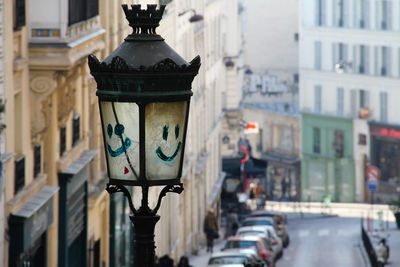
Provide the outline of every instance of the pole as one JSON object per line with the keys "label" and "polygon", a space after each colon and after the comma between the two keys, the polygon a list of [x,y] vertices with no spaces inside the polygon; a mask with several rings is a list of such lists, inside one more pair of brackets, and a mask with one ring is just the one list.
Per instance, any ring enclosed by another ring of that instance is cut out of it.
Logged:
{"label": "pole", "polygon": [[374,193],[375,192],[371,191],[371,197],[370,201],[371,205],[371,229],[373,232],[374,228],[374,210],[373,212],[374,208]]}
{"label": "pole", "polygon": [[134,226],[134,232],[135,236],[134,243],[134,257],[135,266],[148,267],[154,267],[155,256],[155,252],[154,231],[156,223],[159,221],[160,217],[159,215],[147,215],[136,214],[130,216],[130,220],[131,220]]}

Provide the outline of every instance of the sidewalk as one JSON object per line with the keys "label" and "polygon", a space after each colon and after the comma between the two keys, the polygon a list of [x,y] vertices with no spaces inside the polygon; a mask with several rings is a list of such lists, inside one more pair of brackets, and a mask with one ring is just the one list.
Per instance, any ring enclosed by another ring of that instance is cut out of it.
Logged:
{"label": "sidewalk", "polygon": [[[206,247],[203,248],[199,250],[197,255],[191,255],[189,258],[189,263],[194,267],[206,267],[210,256],[211,256],[212,253],[208,252],[206,252]],[[215,242],[214,246],[213,251],[216,252],[221,250],[225,243],[225,240],[221,240],[221,239],[216,242]]]}
{"label": "sidewalk", "polygon": [[387,243],[389,246],[390,250],[389,257],[388,261],[390,266],[400,266],[400,229],[397,229],[395,223],[390,223],[388,228],[384,228],[383,230],[379,230],[375,229],[376,230],[372,232],[368,232],[371,242],[375,245],[379,238],[375,238],[371,235],[378,236],[381,238],[387,238]]}

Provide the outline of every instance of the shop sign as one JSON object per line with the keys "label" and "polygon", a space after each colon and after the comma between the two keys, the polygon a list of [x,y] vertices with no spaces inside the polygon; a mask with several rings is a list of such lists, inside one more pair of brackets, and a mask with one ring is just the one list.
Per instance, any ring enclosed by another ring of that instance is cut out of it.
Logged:
{"label": "shop sign", "polygon": [[373,136],[377,136],[388,137],[393,138],[400,139],[400,129],[391,128],[387,127],[383,127],[374,125],[371,125],[370,128],[370,134]]}
{"label": "shop sign", "polygon": [[245,129],[245,134],[257,134],[259,131],[259,127],[257,122],[253,122],[251,123],[247,123]]}

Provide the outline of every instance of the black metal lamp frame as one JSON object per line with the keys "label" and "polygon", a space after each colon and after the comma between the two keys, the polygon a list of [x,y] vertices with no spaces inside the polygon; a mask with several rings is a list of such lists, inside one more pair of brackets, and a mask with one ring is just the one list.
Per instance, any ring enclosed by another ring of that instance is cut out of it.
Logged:
{"label": "black metal lamp frame", "polygon": [[[137,175],[130,162],[122,137],[121,142],[127,161],[132,173],[136,176],[136,180],[124,180],[111,176],[108,157],[106,156],[109,180],[106,189],[109,194],[122,192],[127,199],[131,212],[130,219],[134,226],[135,266],[144,267],[154,267],[155,257],[154,228],[160,217],[157,213],[160,207],[162,198],[169,192],[180,194],[183,190],[183,185],[180,181],[181,176],[190,104],[190,99],[192,95],[191,84],[200,67],[200,57],[198,56],[188,63],[181,58],[174,50],[164,43],[164,39],[154,31],[158,26],[165,8],[162,4],[158,10],[156,5],[148,5],[146,10],[141,9],[139,5],[132,5],[130,10],[126,4],[122,6],[129,24],[133,29],[133,33],[126,38],[124,43],[110,54],[102,63],[93,54],[88,57],[90,71],[97,83],[97,93],[100,111],[102,101],[111,102],[115,120],[118,124],[118,118],[115,110],[114,103],[124,102],[135,103],[139,106],[139,161],[140,173]],[[146,176],[145,145],[146,141],[145,124],[145,108],[148,103],[186,102],[185,126],[183,132],[181,156],[179,160],[179,167],[177,176],[169,179],[149,180]],[[140,186],[142,190],[141,206],[135,209],[131,195],[125,186]],[[164,185],[158,197],[157,204],[153,209],[149,207],[149,186]],[[106,148],[105,134],[103,129],[104,144]],[[104,128],[102,112],[100,112],[103,128]]]}

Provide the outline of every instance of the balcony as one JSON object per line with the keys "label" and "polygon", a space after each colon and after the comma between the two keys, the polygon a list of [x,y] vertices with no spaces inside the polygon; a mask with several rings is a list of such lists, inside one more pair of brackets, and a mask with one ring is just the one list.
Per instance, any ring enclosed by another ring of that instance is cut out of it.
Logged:
{"label": "balcony", "polygon": [[99,5],[98,0],[55,0],[51,1],[45,0],[34,0],[29,6],[29,40],[31,44],[59,45],[60,46],[72,43],[87,35],[95,33],[101,29],[98,15],[99,11]]}
{"label": "balcony", "polygon": [[99,4],[98,0],[33,0],[29,7],[29,30],[29,64],[32,69],[37,69],[66,70],[90,54],[103,48],[104,42],[102,37],[105,31],[101,28],[99,16]]}

